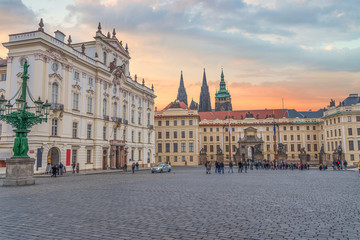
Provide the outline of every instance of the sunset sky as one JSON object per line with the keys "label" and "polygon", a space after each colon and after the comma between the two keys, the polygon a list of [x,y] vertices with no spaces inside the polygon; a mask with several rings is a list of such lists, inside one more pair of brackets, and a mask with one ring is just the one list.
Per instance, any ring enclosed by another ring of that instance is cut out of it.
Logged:
{"label": "sunset sky", "polygon": [[[154,105],[161,109],[176,98],[181,69],[183,73],[189,102],[193,99],[198,103],[203,72],[205,67],[210,91],[212,107],[215,108],[214,95],[219,86],[221,67],[223,67],[226,83],[232,97],[233,110],[240,110],[275,108],[282,108],[282,97],[286,108],[294,108],[298,110],[316,110],[327,106],[332,97],[337,103],[345,98],[351,93],[359,93],[360,83],[360,0],[208,0],[204,1],[190,0],[56,0],[0,0],[0,42],[7,42],[9,34],[32,31],[37,29],[39,20],[43,18],[45,31],[52,35],[54,31],[59,30],[72,37],[73,43],[93,40],[99,21],[105,34],[115,28],[118,39],[129,45],[131,75],[137,74],[139,78],[144,78],[147,85],[154,84],[156,97]],[[0,57],[6,58],[7,50],[0,45]]]}

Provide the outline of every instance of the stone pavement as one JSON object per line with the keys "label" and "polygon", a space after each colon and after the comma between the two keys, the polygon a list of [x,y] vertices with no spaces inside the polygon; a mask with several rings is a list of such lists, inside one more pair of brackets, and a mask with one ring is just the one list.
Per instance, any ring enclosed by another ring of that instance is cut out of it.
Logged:
{"label": "stone pavement", "polygon": [[173,167],[173,173],[151,174],[151,170],[125,174],[121,173],[89,175],[80,175],[58,178],[36,178],[36,185],[24,187],[0,187],[1,212],[0,217],[0,239],[360,239],[360,175],[355,171],[331,171],[323,172],[312,170],[305,171],[255,170],[242,174],[206,175],[204,167]]}

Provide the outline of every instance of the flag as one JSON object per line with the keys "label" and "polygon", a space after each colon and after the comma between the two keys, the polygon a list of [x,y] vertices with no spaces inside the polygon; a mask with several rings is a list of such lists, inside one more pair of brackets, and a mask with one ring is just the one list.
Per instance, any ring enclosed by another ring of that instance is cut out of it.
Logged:
{"label": "flag", "polygon": [[232,132],[230,122],[229,123],[229,136],[233,135],[232,134]]}
{"label": "flag", "polygon": [[274,136],[276,136],[276,129],[275,120],[274,123],[273,129],[274,133]]}

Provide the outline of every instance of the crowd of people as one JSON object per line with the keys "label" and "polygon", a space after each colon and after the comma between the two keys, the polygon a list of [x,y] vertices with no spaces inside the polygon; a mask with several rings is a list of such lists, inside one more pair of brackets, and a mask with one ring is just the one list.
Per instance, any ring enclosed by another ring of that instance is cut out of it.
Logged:
{"label": "crowd of people", "polygon": [[[247,160],[243,159],[243,160],[238,162],[238,173],[242,173],[243,172],[247,173],[249,169],[250,170],[271,170],[269,169],[276,170],[292,170],[296,169],[301,170],[309,170],[310,166],[308,164],[290,163],[286,163],[284,160],[279,163],[274,162],[270,161],[254,161],[250,159]],[[225,166],[223,161],[215,161],[214,165],[215,169],[215,173],[224,174],[225,172]],[[206,170],[206,174],[211,174],[212,163],[208,160],[205,164]],[[231,161],[228,166],[228,173],[233,173],[234,171],[234,163]],[[326,170],[328,166],[324,166],[323,165],[322,170]]]}
{"label": "crowd of people", "polygon": [[[50,161],[47,165],[46,170],[46,174],[52,174],[51,177],[55,177],[63,174],[66,173],[66,167],[62,162],[55,164],[56,163],[51,164]],[[72,167],[73,171],[72,173],[74,174],[75,172],[78,173],[79,173],[79,163],[72,163]]]}

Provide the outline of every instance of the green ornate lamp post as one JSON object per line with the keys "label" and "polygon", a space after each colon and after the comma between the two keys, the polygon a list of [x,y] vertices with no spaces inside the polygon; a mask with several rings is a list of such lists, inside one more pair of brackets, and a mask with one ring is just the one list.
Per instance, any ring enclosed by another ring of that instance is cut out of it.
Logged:
{"label": "green ornate lamp post", "polygon": [[[6,160],[6,179],[4,182],[4,186],[15,185],[13,186],[22,185],[30,185],[35,183],[33,176],[33,171],[34,159],[31,159],[27,154],[29,149],[27,135],[30,131],[29,129],[33,126],[47,120],[51,106],[49,102],[43,103],[40,99],[34,100],[27,85],[27,82],[29,78],[27,75],[29,66],[25,60],[24,67],[24,71],[22,75],[22,84],[13,98],[6,100],[3,95],[0,98],[0,120],[6,121],[8,124],[12,125],[15,129],[16,136],[14,141],[13,150],[14,155],[9,159]],[[27,101],[27,92],[31,100],[35,105],[35,114],[34,112],[34,108],[28,106]],[[16,98],[16,107],[10,102]]]}

